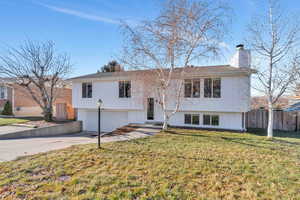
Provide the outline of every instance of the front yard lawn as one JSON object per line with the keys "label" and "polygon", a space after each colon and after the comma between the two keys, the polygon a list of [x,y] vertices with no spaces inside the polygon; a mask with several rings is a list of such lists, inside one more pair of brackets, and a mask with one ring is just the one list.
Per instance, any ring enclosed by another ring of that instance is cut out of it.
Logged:
{"label": "front yard lawn", "polygon": [[9,118],[0,118],[0,126],[1,126],[17,123],[24,123],[29,121],[24,119]]}
{"label": "front yard lawn", "polygon": [[21,158],[15,161],[0,163],[0,198],[7,199],[80,199],[224,199],[300,199],[300,138],[276,138],[271,141],[264,137],[251,134],[177,129],[173,129],[167,133],[161,133],[155,136],[131,141],[103,144],[103,149],[98,150],[96,144],[80,145],[61,150]]}

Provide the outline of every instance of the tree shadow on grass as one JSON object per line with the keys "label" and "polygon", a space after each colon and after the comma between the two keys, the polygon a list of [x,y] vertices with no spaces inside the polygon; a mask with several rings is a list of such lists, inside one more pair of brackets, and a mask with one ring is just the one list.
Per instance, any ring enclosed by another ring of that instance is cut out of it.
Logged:
{"label": "tree shadow on grass", "polygon": [[210,138],[215,136],[211,136],[199,134],[182,133],[176,132],[177,131],[168,130],[163,133],[165,133],[175,135],[186,136],[197,137],[201,137]]}
{"label": "tree shadow on grass", "polygon": [[[274,137],[285,138],[289,138],[300,139],[300,132],[284,131],[274,131]],[[264,129],[254,128],[250,128],[252,129],[248,129],[247,133],[259,136],[267,136],[267,131]]]}
{"label": "tree shadow on grass", "polygon": [[191,157],[183,156],[175,154],[170,155],[166,154],[158,153],[150,153],[152,152],[147,153],[139,151],[131,151],[121,150],[110,148],[104,148],[102,147],[101,149],[108,152],[113,152],[123,154],[134,155],[132,156],[150,157],[152,158],[157,157],[164,158],[168,159],[173,158],[186,160],[203,161],[213,162],[214,160],[209,158],[197,157]]}

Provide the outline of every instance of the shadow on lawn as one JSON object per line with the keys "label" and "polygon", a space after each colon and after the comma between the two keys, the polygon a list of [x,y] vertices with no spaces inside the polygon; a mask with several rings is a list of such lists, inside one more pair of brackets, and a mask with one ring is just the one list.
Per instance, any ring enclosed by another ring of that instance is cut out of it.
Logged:
{"label": "shadow on lawn", "polygon": [[168,130],[166,131],[165,132],[165,133],[170,134],[184,136],[199,137],[203,137],[210,138],[215,136],[201,135],[203,134],[197,134],[183,133],[179,133],[174,131]]}
{"label": "shadow on lawn", "polygon": [[[197,134],[179,133],[174,131],[168,130],[170,131],[166,131],[166,133],[176,135],[184,136],[197,137],[201,137],[218,139],[222,139],[226,141],[243,145],[246,145],[250,147],[268,149],[266,150],[271,150],[282,149],[281,147],[275,146],[271,146],[275,143],[276,144],[291,145],[295,145],[300,146],[300,142],[293,142],[282,139],[274,138],[270,140],[260,139],[262,140],[243,137],[225,137],[220,135],[219,137],[217,136],[212,136]],[[293,138],[300,139],[300,133],[282,132],[275,132],[274,137],[291,138]],[[248,131],[248,133],[259,136],[263,136],[266,137],[266,133],[264,133],[264,130],[259,130],[253,129],[250,131]]]}
{"label": "shadow on lawn", "polygon": [[153,158],[156,157],[162,157],[167,159],[171,158],[175,158],[187,160],[202,161],[206,161],[210,162],[214,161],[213,159],[198,157],[190,157],[182,156],[174,154],[169,154],[171,155],[166,154],[156,153],[150,153],[152,152],[147,153],[139,151],[130,151],[118,150],[110,148],[104,148],[102,147],[101,149],[108,152],[114,152],[122,154],[127,154],[135,156],[140,156],[145,157],[145,156]]}
{"label": "shadow on lawn", "polygon": [[[291,138],[300,139],[300,132],[284,131],[274,131],[274,137],[287,138]],[[253,134],[259,136],[267,136],[267,131],[265,129],[261,129],[257,128],[258,129],[251,128],[251,129],[249,128],[247,132],[251,134]]]}

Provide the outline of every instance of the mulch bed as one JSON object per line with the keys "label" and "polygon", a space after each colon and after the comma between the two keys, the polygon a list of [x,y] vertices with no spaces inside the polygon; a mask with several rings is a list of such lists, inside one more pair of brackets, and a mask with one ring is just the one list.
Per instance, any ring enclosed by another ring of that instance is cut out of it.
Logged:
{"label": "mulch bed", "polygon": [[124,127],[119,128],[111,132],[104,135],[103,137],[108,136],[122,135],[133,131],[137,129],[136,128],[128,126],[124,126]]}

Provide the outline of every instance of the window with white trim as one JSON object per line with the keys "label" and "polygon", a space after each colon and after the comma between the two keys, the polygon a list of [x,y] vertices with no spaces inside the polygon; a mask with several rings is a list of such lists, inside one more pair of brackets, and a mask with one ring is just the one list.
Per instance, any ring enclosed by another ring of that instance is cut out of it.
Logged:
{"label": "window with white trim", "polygon": [[184,94],[185,98],[200,98],[200,79],[186,79],[184,85]]}
{"label": "window with white trim", "polygon": [[203,115],[203,125],[218,126],[219,124],[219,116],[217,115]]}
{"label": "window with white trim", "polygon": [[205,78],[204,81],[204,97],[207,98],[221,98],[221,79],[219,78]]}
{"label": "window with white trim", "polygon": [[131,82],[129,81],[119,81],[119,98],[130,98],[131,96]]}
{"label": "window with white trim", "polygon": [[6,99],[6,87],[4,86],[0,86],[0,99]]}
{"label": "window with white trim", "polygon": [[92,88],[92,83],[88,82],[84,82],[83,84],[82,82],[82,98],[92,98],[92,91],[93,93]]}
{"label": "window with white trim", "polygon": [[199,125],[200,123],[200,118],[198,114],[185,114],[184,117],[184,123],[186,124]]}

